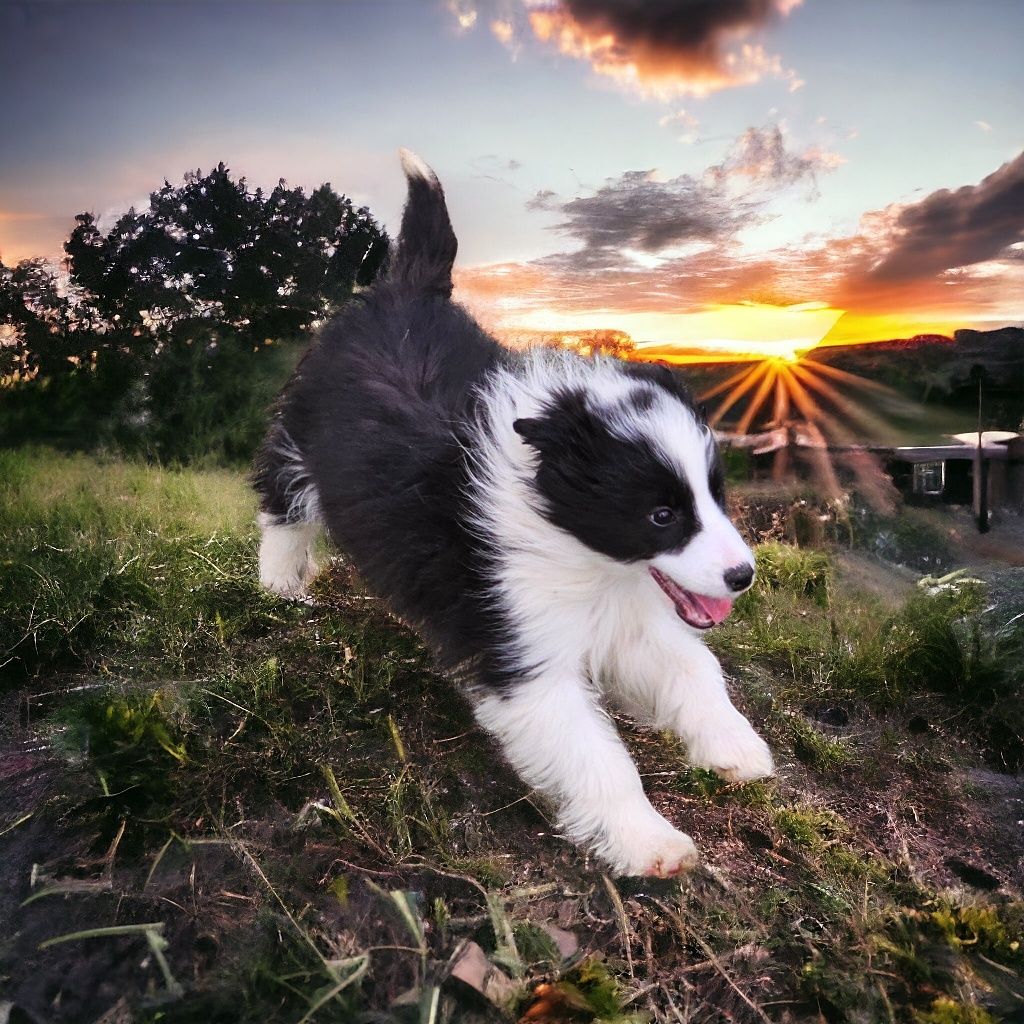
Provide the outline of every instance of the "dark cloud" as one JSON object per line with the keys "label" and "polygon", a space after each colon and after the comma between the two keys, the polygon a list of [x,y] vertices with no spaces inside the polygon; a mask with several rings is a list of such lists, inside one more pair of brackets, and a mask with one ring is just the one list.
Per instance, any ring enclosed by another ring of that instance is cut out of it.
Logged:
{"label": "dark cloud", "polygon": [[519,311],[680,313],[701,311],[714,304],[752,301],[781,305],[818,300],[849,311],[848,321],[868,336],[886,337],[894,319],[943,322],[961,319],[968,308],[979,317],[1003,318],[1017,306],[1024,278],[1024,151],[974,185],[936,191],[914,203],[866,212],[857,231],[823,240],[818,236],[760,253],[745,251],[736,238],[740,228],[760,222],[777,190],[813,178],[818,171],[833,168],[840,159],[816,150],[790,152],[780,129],[751,128],[738,139],[721,162],[700,173],[661,181],[650,171],[634,170],[609,180],[591,194],[566,199],[549,190],[537,193],[528,206],[559,215],[553,229],[575,240],[580,247],[523,263],[463,271],[463,288],[493,301],[513,295]]}
{"label": "dark cloud", "polygon": [[685,175],[661,181],[652,170],[633,170],[609,180],[592,194],[566,200],[549,190],[538,191],[527,204],[528,209],[559,213],[564,218],[552,228],[582,243],[582,251],[552,256],[551,261],[572,261],[589,267],[625,265],[624,248],[652,254],[693,242],[720,244],[733,237],[739,229],[757,221],[771,191],[809,179],[813,183],[819,171],[832,169],[841,159],[816,149],[800,153],[789,151],[779,126],[748,129],[731,148],[722,163],[710,167],[699,176]]}
{"label": "dark cloud", "polygon": [[[727,191],[709,174],[657,182],[648,172],[634,171],[608,182],[594,194],[564,202],[548,191],[533,198],[533,206],[562,213],[564,220],[556,227],[584,244],[578,251],[556,253],[529,263],[464,271],[464,284],[471,292],[494,298],[515,294],[524,309],[587,313],[594,310],[677,313],[704,310],[710,304],[750,300],[779,305],[821,300],[864,317],[925,316],[946,320],[962,317],[964,309],[974,309],[979,316],[1000,314],[1021,290],[1024,250],[1013,246],[1024,238],[1024,152],[975,185],[938,191],[911,205],[866,213],[859,232],[812,246],[796,245],[747,255],[732,239],[737,228],[759,216],[760,201],[747,196],[745,203],[726,202]],[[656,254],[690,240],[708,243],[698,250],[641,265],[621,250],[632,249]],[[888,325],[864,328],[884,332]]]}
{"label": "dark cloud", "polygon": [[562,7],[584,28],[596,35],[611,33],[622,48],[715,65],[721,64],[725,39],[768,24],[790,6],[778,0],[563,0]]}
{"label": "dark cloud", "polygon": [[[733,241],[737,231],[761,218],[771,195],[763,185],[783,187],[812,177],[835,162],[815,152],[789,153],[777,128],[746,131],[723,161],[698,176],[684,175],[662,182],[647,171],[629,171],[589,195],[564,200],[548,190],[537,194],[528,205],[562,215],[554,229],[583,244],[577,251],[552,254],[532,263],[568,307],[583,308],[595,302],[632,308],[642,301],[649,310],[695,307],[705,302],[751,298],[779,303],[824,299],[844,308],[873,311],[908,308],[947,312],[970,305],[982,306],[1004,294],[1024,253],[1009,247],[1024,239],[1024,151],[975,185],[934,192],[917,203],[866,213],[859,232],[810,248],[799,246],[746,257]],[[693,242],[705,243],[701,251],[640,266],[625,250],[658,255]],[[990,265],[984,273],[971,270],[979,262]]]}
{"label": "dark cloud", "polygon": [[894,282],[930,278],[950,269],[969,266],[996,258],[1009,246],[1024,239],[1024,154],[1023,150],[1017,157],[1005,163],[978,184],[934,192],[919,202],[902,207],[895,213],[891,234],[881,256],[870,269],[869,276],[876,281]]}
{"label": "dark cloud", "polygon": [[[562,201],[551,191],[540,192],[528,203],[531,209],[556,210],[565,218],[553,228],[583,243],[584,257],[591,263],[622,263],[621,249],[631,249],[649,253],[692,242],[720,242],[734,234],[753,215],[750,206],[742,201],[728,198],[721,188],[689,175],[682,175],[666,181],[658,180],[652,171],[628,171],[616,179],[610,179],[592,195]],[[566,255],[570,259],[580,257],[575,253]]]}

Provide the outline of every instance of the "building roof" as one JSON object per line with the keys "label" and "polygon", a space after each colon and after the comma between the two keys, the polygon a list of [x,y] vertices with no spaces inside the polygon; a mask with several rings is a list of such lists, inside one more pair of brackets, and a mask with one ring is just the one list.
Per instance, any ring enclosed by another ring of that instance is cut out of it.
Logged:
{"label": "building roof", "polygon": [[[977,445],[956,444],[950,445],[912,447],[900,447],[889,449],[895,459],[910,463],[919,463],[937,461],[972,461],[977,457],[978,451]],[[1009,452],[1006,444],[982,444],[982,454],[986,460],[999,461],[1009,461]]]}
{"label": "building roof", "polygon": [[[1006,444],[1021,436],[1018,432],[1006,430],[986,430],[981,432],[983,446],[990,444]],[[950,437],[966,445],[976,447],[978,442],[978,431],[949,435]]]}

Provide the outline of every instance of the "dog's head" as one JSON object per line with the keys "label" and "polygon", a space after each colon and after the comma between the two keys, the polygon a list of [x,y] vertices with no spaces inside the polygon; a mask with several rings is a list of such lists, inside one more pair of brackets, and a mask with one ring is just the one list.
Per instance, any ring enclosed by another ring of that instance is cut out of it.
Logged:
{"label": "dog's head", "polygon": [[751,585],[754,574],[754,557],[724,512],[724,473],[713,435],[683,389],[666,368],[629,363],[596,389],[568,386],[556,393],[538,416],[516,420],[513,428],[538,454],[535,483],[545,517],[592,550],[616,562],[635,565],[650,576],[650,586],[659,586],[682,620],[696,629],[706,629],[728,616],[733,600]]}

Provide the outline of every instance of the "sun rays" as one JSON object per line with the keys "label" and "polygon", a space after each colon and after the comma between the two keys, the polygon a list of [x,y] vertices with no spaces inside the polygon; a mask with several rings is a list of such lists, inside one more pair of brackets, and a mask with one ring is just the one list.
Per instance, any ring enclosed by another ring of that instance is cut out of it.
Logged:
{"label": "sun rays", "polygon": [[838,439],[851,439],[853,431],[834,414],[839,413],[872,435],[885,430],[884,421],[840,391],[833,382],[841,383],[852,389],[887,396],[891,394],[890,389],[819,361],[807,359],[790,359],[776,356],[764,359],[739,371],[701,394],[699,399],[706,404],[717,398],[718,402],[709,416],[709,423],[716,428],[737,405],[744,406],[734,429],[737,434],[747,434],[760,417],[771,425],[778,425],[795,416],[824,429]]}
{"label": "sun rays", "polygon": [[890,405],[902,401],[891,389],[811,358],[773,356],[744,367],[699,394],[698,399],[708,407],[708,423],[719,431],[726,443],[750,450],[754,456],[772,455],[772,479],[781,479],[798,469],[801,462],[824,495],[833,499],[843,494],[839,470],[844,466],[858,488],[876,504],[889,504],[891,489],[869,449],[869,443],[883,441],[892,430],[888,422],[870,405]]}
{"label": "sun rays", "polygon": [[[615,330],[606,329],[607,314],[582,316],[546,310],[532,317],[529,328],[503,332],[504,340],[516,349],[542,343],[572,349],[585,356],[603,355],[691,369],[698,381],[721,375],[697,393],[698,400],[708,408],[708,421],[726,445],[747,450],[761,462],[768,455],[774,480],[796,475],[812,481],[825,496],[837,498],[852,485],[878,507],[891,505],[892,486],[870,448],[891,445],[900,428],[894,424],[911,413],[908,401],[891,388],[832,366],[829,353],[838,347],[830,343],[845,312],[820,301],[786,305],[749,301],[714,305],[693,313],[655,313],[618,316]],[[663,339],[633,343],[636,336]]]}

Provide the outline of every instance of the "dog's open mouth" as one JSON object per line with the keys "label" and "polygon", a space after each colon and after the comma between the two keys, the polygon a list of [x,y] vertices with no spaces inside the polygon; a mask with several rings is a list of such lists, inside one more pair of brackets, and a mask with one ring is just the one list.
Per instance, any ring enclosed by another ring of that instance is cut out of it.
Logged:
{"label": "dog's open mouth", "polygon": [[733,601],[728,598],[716,598],[688,591],[666,575],[651,565],[649,571],[654,579],[673,603],[678,616],[689,625],[698,629],[707,629],[722,622],[730,613]]}

